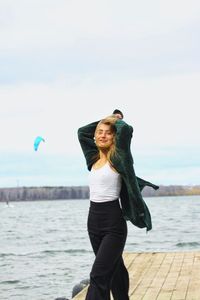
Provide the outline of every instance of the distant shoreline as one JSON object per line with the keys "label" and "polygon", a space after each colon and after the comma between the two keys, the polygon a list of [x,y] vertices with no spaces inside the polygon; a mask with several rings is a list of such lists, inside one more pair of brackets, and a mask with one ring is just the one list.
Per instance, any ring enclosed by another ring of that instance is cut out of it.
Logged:
{"label": "distant shoreline", "polygon": [[[45,186],[40,187],[20,187],[0,188],[0,202],[21,201],[27,201],[48,200],[56,200],[79,199],[89,199],[89,190],[88,186]],[[181,185],[160,185],[160,188],[156,191],[149,187],[146,187],[141,194],[145,197],[150,197],[173,196],[183,196],[200,195],[200,185],[191,186]]]}

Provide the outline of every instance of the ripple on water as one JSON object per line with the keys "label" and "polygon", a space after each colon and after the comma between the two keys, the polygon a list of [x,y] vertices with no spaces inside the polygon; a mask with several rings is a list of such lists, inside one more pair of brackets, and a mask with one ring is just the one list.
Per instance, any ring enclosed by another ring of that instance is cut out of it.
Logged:
{"label": "ripple on water", "polygon": [[1,281],[0,284],[16,284],[20,283],[20,280],[9,280],[5,281]]}
{"label": "ripple on water", "polygon": [[[86,222],[89,204],[82,200],[68,200],[68,201],[20,202],[15,204],[15,210],[0,210],[1,218],[1,222],[6,225],[1,229],[0,266],[0,273],[2,277],[0,287],[1,293],[0,300],[6,300],[10,299],[19,300],[25,300],[29,299],[40,300],[44,300],[55,299],[61,295],[65,295],[70,299],[73,286],[82,279],[88,277],[94,257],[87,233]],[[196,197],[186,197],[150,198],[146,199],[152,215],[153,225],[153,229],[147,236],[145,230],[141,230],[128,222],[129,232],[126,249],[132,252],[145,252],[200,250],[199,226],[200,208],[200,196]]]}
{"label": "ripple on water", "polygon": [[85,253],[92,252],[84,249],[68,249],[66,250],[45,250],[40,253],[46,254],[50,254],[51,255],[59,253],[69,253],[76,254]]}
{"label": "ripple on water", "polygon": [[200,246],[200,243],[198,242],[179,242],[181,243],[177,243],[175,246],[180,248],[187,247],[188,247],[188,246],[193,248],[198,247]]}

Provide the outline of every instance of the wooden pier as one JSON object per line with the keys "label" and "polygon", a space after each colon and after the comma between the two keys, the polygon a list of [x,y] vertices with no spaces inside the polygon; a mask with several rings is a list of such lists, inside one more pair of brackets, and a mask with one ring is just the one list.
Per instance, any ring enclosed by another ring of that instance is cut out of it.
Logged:
{"label": "wooden pier", "polygon": [[[196,252],[180,252],[132,253],[124,253],[124,260],[129,272],[130,282],[130,300],[200,300],[200,251]],[[74,300],[84,300],[87,288],[87,287],[72,299]]]}

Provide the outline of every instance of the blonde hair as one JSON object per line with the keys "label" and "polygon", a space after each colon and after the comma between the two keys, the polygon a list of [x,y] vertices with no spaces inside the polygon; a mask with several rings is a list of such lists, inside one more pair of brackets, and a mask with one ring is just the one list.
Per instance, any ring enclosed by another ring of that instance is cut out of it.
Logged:
{"label": "blonde hair", "polygon": [[[107,158],[109,163],[112,165],[112,161],[111,160],[116,154],[115,136],[116,132],[115,122],[119,119],[112,115],[103,119],[97,124],[96,129],[94,135],[95,136],[99,126],[102,124],[104,124],[110,126],[111,134],[112,132],[114,136],[113,139],[113,143],[110,147],[107,153]],[[100,153],[99,151],[95,158],[97,161],[100,157]]]}

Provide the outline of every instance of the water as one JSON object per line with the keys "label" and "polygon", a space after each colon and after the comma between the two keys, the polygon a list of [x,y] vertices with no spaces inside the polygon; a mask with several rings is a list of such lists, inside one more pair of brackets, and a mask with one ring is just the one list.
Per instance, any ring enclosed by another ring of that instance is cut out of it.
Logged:
{"label": "water", "polygon": [[[22,202],[12,203],[8,206],[4,203],[0,203],[0,300],[25,300],[29,299],[40,300],[53,300],[57,297],[65,296],[70,299],[73,287],[83,279],[87,279],[94,258],[87,234],[86,225],[89,202],[88,200],[68,200],[64,201],[56,201]],[[200,250],[200,237],[199,230],[200,208],[200,196],[172,197],[146,198],[145,200],[149,207],[152,215],[153,225],[153,230],[146,234],[146,230],[137,228],[128,222],[128,236],[125,251],[130,251],[134,252],[141,251],[181,251]]]}

